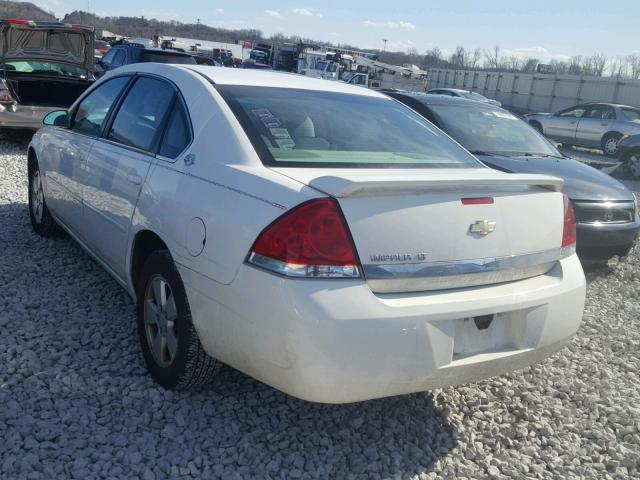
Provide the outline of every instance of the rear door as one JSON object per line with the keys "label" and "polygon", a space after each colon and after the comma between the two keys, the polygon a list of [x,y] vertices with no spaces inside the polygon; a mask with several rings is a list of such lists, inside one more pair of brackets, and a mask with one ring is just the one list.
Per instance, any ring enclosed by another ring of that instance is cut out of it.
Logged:
{"label": "rear door", "polygon": [[90,92],[71,114],[71,128],[55,127],[54,141],[48,143],[45,161],[47,162],[46,175],[47,200],[55,214],[75,233],[81,236],[80,231],[83,224],[82,213],[82,186],[87,160],[95,142],[105,123],[106,119],[116,100],[131,78],[127,76],[112,79],[102,84]]}
{"label": "rear door", "polygon": [[176,97],[176,91],[173,85],[157,77],[137,76],[109,121],[102,138],[97,140],[87,161],[83,185],[84,219],[82,230],[97,255],[102,258],[117,275],[124,276],[126,249],[131,221],[140,191],[159,146],[166,119]]}
{"label": "rear door", "polygon": [[588,146],[600,147],[603,136],[610,131],[616,120],[616,114],[614,108],[608,105],[600,104],[592,105],[579,121],[576,136],[577,143],[581,145]]}

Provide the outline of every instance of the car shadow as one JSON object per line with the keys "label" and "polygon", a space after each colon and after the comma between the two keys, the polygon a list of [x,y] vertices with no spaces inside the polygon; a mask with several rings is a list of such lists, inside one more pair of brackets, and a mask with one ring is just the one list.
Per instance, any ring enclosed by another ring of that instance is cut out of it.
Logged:
{"label": "car shadow", "polygon": [[[0,403],[14,405],[2,414],[7,426],[2,435],[13,442],[10,455],[20,456],[29,450],[19,431],[20,419],[29,418],[31,431],[44,438],[55,438],[64,450],[66,442],[82,442],[92,446],[94,458],[107,458],[139,450],[144,460],[141,468],[122,460],[125,470],[141,476],[142,468],[150,468],[157,478],[170,478],[190,472],[200,478],[218,478],[231,473],[231,478],[412,478],[430,470],[456,447],[459,435],[443,408],[429,392],[341,405],[316,404],[293,398],[225,365],[212,383],[194,392],[170,392],[156,386],[145,370],[137,338],[134,304],[121,287],[70,238],[44,239],[31,232],[26,203],[0,203],[0,246],[9,262],[0,262],[0,281],[5,281],[13,295],[0,296],[0,306],[6,305],[0,317]],[[41,459],[41,466],[55,471],[61,464],[77,478],[84,476],[73,455],[61,454]]]}
{"label": "car shadow", "polygon": [[0,142],[6,142],[12,146],[16,146],[25,150],[30,142],[34,132],[29,130],[22,130],[4,129],[0,128]]}

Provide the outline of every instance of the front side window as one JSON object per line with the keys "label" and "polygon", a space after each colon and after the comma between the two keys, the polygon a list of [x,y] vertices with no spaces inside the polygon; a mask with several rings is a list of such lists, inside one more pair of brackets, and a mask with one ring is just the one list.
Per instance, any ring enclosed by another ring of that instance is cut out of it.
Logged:
{"label": "front side window", "polygon": [[312,167],[362,167],[375,168],[386,167],[397,168],[408,167],[431,168],[474,168],[482,165],[425,119],[403,105],[391,99],[321,91],[245,86],[220,86],[216,87],[237,117],[265,165]]}
{"label": "front side window", "polygon": [[118,49],[113,60],[111,64],[112,66],[117,67],[121,66],[125,63],[126,57],[126,52],[122,49]]}
{"label": "front side window", "polygon": [[116,55],[116,53],[120,51],[120,49],[112,49],[106,53],[102,58],[101,63],[108,66],[111,65]]}
{"label": "front side window", "polygon": [[86,135],[95,136],[99,136],[106,118],[116,99],[129,81],[131,77],[119,77],[109,80],[102,84],[90,93],[79,105],[73,117],[72,130]]}
{"label": "front side window", "polygon": [[562,111],[557,114],[561,117],[581,118],[585,113],[588,109],[585,107],[578,107],[567,110]]}
{"label": "front side window", "polygon": [[165,117],[173,101],[175,92],[172,86],[160,80],[146,77],[141,77],[136,80],[118,110],[108,135],[109,139],[125,145],[149,151],[154,150],[154,144]]}
{"label": "front side window", "polygon": [[499,109],[453,105],[430,105],[431,110],[438,116],[439,125],[457,141],[471,152],[495,154],[520,155],[561,156],[557,150],[531,127],[507,111]]}

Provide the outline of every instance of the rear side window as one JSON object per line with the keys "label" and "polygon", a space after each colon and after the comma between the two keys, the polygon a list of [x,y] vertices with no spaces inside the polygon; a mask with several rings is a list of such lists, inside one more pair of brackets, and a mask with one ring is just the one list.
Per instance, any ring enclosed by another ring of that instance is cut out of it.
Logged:
{"label": "rear side window", "polygon": [[175,93],[172,86],[160,80],[146,77],[139,77],[128,93],[116,115],[108,135],[109,139],[129,146],[149,151],[154,150],[156,140],[166,115],[173,101]]}
{"label": "rear side window", "polygon": [[482,166],[473,157],[425,119],[400,103],[386,98],[321,91],[245,86],[218,85],[217,88],[238,119],[263,162],[268,165],[299,167],[340,167],[399,168],[406,167],[429,168],[470,168]]}
{"label": "rear side window", "polygon": [[172,159],[175,158],[187,147],[191,140],[190,124],[186,110],[182,101],[179,99],[175,103],[169,118],[163,139],[161,143],[159,154]]}
{"label": "rear side window", "polygon": [[72,130],[86,135],[99,136],[105,120],[114,102],[125,86],[129,81],[131,77],[118,77],[105,82],[90,93],[80,104],[75,112]]}

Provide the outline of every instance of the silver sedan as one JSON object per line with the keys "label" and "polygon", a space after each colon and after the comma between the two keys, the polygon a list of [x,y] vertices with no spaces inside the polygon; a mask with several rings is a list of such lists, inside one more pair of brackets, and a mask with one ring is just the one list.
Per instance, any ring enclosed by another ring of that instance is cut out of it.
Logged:
{"label": "silver sedan", "polygon": [[548,137],[563,144],[602,149],[605,155],[614,157],[618,154],[618,143],[625,136],[629,135],[640,134],[640,109],[634,107],[622,105],[598,103],[591,103],[571,107],[553,114],[545,113],[539,113],[526,115],[528,122],[535,128]]}

